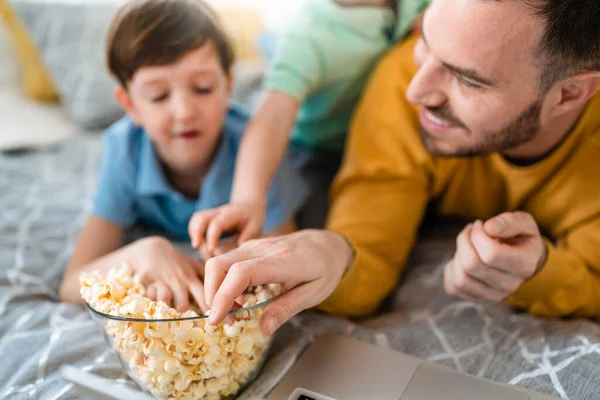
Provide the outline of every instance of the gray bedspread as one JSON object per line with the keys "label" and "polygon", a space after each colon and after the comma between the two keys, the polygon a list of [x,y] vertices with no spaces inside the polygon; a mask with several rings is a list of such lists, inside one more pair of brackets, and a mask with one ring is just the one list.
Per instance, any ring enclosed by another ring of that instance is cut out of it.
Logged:
{"label": "gray bedspread", "polygon": [[[82,397],[57,373],[62,364],[70,364],[122,383],[128,382],[116,359],[105,345],[100,331],[83,307],[58,303],[56,292],[63,269],[72,250],[77,233],[88,212],[101,146],[99,136],[84,136],[55,149],[29,154],[0,155],[0,399],[74,399]],[[387,311],[375,317],[354,323],[312,312],[299,315],[278,332],[270,360],[263,372],[241,398],[259,398],[274,385],[282,372],[291,365],[300,352],[317,334],[334,331],[446,365],[471,374],[536,390],[567,399],[600,399],[600,325],[587,320],[558,321],[538,319],[516,313],[502,305],[475,305],[455,300],[445,295],[442,289],[442,264],[453,252],[452,232],[441,231],[430,235],[419,243],[404,282],[387,304]]]}

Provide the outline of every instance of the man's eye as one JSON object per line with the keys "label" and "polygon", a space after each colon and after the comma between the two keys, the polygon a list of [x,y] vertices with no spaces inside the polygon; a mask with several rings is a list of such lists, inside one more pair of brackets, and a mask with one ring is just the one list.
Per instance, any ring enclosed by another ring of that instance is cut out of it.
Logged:
{"label": "man's eye", "polygon": [[482,88],[482,86],[467,79],[461,76],[458,76],[459,81],[465,86],[471,88],[478,89]]}

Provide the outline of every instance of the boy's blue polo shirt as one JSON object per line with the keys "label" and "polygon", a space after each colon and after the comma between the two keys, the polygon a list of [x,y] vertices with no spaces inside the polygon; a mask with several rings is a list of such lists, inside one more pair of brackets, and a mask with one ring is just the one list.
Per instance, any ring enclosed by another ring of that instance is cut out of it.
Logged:
{"label": "boy's blue polo shirt", "polygon": [[[166,178],[152,143],[142,128],[134,124],[130,118],[125,117],[115,123],[104,132],[104,152],[93,207],[93,214],[122,226],[125,230],[140,222],[161,229],[174,238],[188,239],[188,223],[195,211],[211,209],[229,202],[233,180],[236,158],[240,142],[249,117],[247,113],[239,108],[231,106],[226,116],[221,139],[215,158],[201,186],[201,191],[197,199],[189,199],[171,187]],[[292,164],[288,154],[282,163],[270,188],[264,228],[265,232],[276,228],[293,218],[307,197],[307,188]]]}

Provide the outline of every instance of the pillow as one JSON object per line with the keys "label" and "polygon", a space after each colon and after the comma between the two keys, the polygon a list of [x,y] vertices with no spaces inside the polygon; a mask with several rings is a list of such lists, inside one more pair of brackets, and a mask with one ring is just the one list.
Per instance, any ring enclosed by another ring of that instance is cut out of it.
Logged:
{"label": "pillow", "polygon": [[[19,58],[21,72],[22,86],[25,94],[31,98],[42,101],[55,101],[57,98],[57,93],[47,70],[43,63],[41,58],[31,37],[19,18],[6,0],[0,0],[0,21],[7,30],[12,41],[12,49],[14,49],[14,54]],[[3,59],[3,69],[8,68]],[[2,51],[3,55],[8,53]],[[10,59],[15,59],[13,55]]]}
{"label": "pillow", "polygon": [[123,113],[113,96],[116,84],[105,68],[105,37],[110,21],[123,0],[10,0],[11,4],[29,30],[58,89],[63,105],[72,119],[85,129],[103,128],[121,117]]}
{"label": "pillow", "polygon": [[58,143],[70,137],[75,132],[75,128],[59,105],[35,101],[24,94],[19,79],[19,65],[14,47],[10,40],[10,33],[7,26],[0,21],[0,53],[2,57],[0,64],[0,116],[0,151],[7,151],[28,148],[38,148]]}
{"label": "pillow", "polygon": [[20,76],[19,73],[19,65],[11,42],[10,41],[9,33],[8,29],[0,19],[0,54],[2,54],[2,61],[0,64],[0,90],[7,87],[19,87],[18,81]]}
{"label": "pillow", "polygon": [[14,87],[6,87],[0,88],[0,113],[2,117],[0,121],[0,151],[27,149],[35,149],[57,144],[72,137],[76,132],[76,128],[59,104],[45,103],[33,100],[25,96],[19,86]]}
{"label": "pillow", "polygon": [[[115,99],[113,94],[117,84],[107,71],[105,59],[105,45],[106,33],[113,16],[124,0],[9,0],[13,7],[18,13],[34,39],[57,87],[63,103],[72,119],[86,129],[103,128],[119,118],[124,114]],[[260,55],[256,45],[256,38],[262,29],[262,21],[259,9],[253,2],[242,0],[209,0],[210,4],[221,17],[227,30],[232,37],[238,59],[259,59]],[[236,80],[238,85],[244,85],[249,74],[245,72],[245,68],[238,68],[234,71],[242,71],[241,78]],[[251,82],[255,83],[254,65]],[[245,93],[244,90],[236,90],[234,94]],[[233,100],[244,102],[246,98],[238,98]]]}

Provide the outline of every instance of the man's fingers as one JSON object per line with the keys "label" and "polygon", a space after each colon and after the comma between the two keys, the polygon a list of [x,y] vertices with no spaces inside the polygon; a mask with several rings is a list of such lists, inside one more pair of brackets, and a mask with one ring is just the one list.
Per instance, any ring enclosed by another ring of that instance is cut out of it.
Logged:
{"label": "man's fingers", "polygon": [[485,272],[488,276],[475,276],[493,286],[511,293],[517,290],[525,277],[519,267],[522,262],[520,253],[509,245],[488,236],[485,232],[483,222],[477,221],[473,226],[470,237],[470,240],[478,256],[484,264],[488,265],[491,268]]}
{"label": "man's fingers", "polygon": [[216,214],[216,210],[209,210],[211,211],[196,212],[192,217],[188,226],[188,232],[191,239],[191,243],[193,248],[197,248],[204,243],[204,237],[207,229],[211,221]]}
{"label": "man's fingers", "polygon": [[304,310],[312,306],[311,299],[315,299],[314,287],[313,282],[300,285],[281,295],[266,306],[260,322],[262,332],[266,335],[272,335],[278,328],[295,315]]}
{"label": "man's fingers", "polygon": [[468,224],[458,236],[456,241],[457,247],[456,253],[454,259],[454,269],[460,269],[472,278],[487,283],[485,279],[486,271],[489,267],[484,265],[480,259],[472,243],[470,238],[472,234],[474,224]]}
{"label": "man's fingers", "polygon": [[461,293],[455,285],[454,281],[455,267],[455,262],[453,258],[452,260],[448,262],[444,268],[444,288],[447,294],[452,296],[459,297],[465,300],[469,301],[473,303],[478,303],[480,300],[474,297],[471,297]]}
{"label": "man's fingers", "polygon": [[484,231],[491,237],[499,239],[508,239],[523,235],[536,235],[540,232],[537,224],[531,215],[525,212],[519,211],[509,212],[501,214],[486,221],[484,225]]}
{"label": "man's fingers", "polygon": [[505,296],[466,274],[464,270],[460,266],[455,264],[453,271],[453,285],[457,292],[458,296],[472,301],[479,302],[486,300],[501,301]]}
{"label": "man's fingers", "polygon": [[208,323],[214,324],[218,324],[222,319],[231,309],[236,298],[237,298],[246,291],[248,287],[271,283],[277,283],[286,282],[289,288],[295,287],[297,283],[295,277],[293,276],[294,272],[284,268],[279,269],[274,268],[270,258],[256,258],[233,264],[227,274],[216,294],[213,301],[212,306],[211,318]]}
{"label": "man's fingers", "polygon": [[205,262],[205,266],[204,287],[206,304],[211,308],[214,297],[226,276],[231,266],[237,262],[250,258],[251,256],[248,250],[244,248],[238,248],[220,256],[211,258]]}
{"label": "man's fingers", "polygon": [[[222,320],[232,308],[235,299],[245,292],[248,287],[259,285],[265,283],[275,283],[268,280],[259,283],[255,280],[261,280],[257,274],[262,271],[258,265],[261,259],[251,259],[235,263],[229,268],[220,286],[213,299],[209,321],[210,324],[215,325],[222,321]],[[269,277],[273,276],[270,273]]]}

